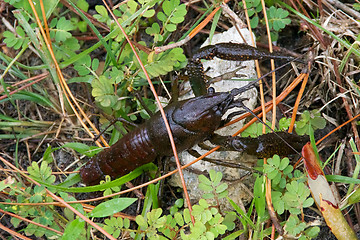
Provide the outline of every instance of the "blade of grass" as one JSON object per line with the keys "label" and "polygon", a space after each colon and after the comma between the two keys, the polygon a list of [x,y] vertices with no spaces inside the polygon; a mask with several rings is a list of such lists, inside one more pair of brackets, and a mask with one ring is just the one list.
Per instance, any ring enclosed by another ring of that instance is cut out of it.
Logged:
{"label": "blade of grass", "polygon": [[360,184],[360,179],[355,179],[351,177],[344,176],[338,175],[326,175],[326,178],[328,181],[341,183],[346,184]]}
{"label": "blade of grass", "polygon": [[16,56],[9,64],[3,73],[2,75],[1,73],[0,80],[1,86],[3,87],[4,91],[9,98],[9,90],[8,92],[7,87],[4,81],[4,78],[5,76],[14,64],[19,57],[23,54],[28,47],[28,45],[24,46],[22,48]]}
{"label": "blade of grass", "polygon": [[243,225],[244,229],[245,231],[246,229],[246,224],[250,224],[248,225],[253,229],[255,229],[255,225],[252,221],[247,215],[234,201],[227,197],[227,198],[231,205],[234,209],[243,219],[240,219]]}
{"label": "blade of grass", "polygon": [[[16,61],[15,61],[14,65],[15,65],[22,68],[26,70],[38,70],[45,69],[46,67],[45,65],[29,66],[23,64]],[[26,79],[28,77],[25,75],[18,69],[13,66],[12,65],[12,70],[13,70],[12,74],[14,74],[18,77],[22,79]],[[12,58],[11,58],[3,53],[4,52],[0,52],[0,59],[5,62],[8,67],[10,61],[12,61]]]}
{"label": "blade of grass", "polygon": [[[356,165],[353,174],[353,178],[356,179],[358,178],[360,170],[360,156],[356,154],[354,156],[356,161]],[[358,150],[354,141],[352,137],[349,142],[352,150],[354,152],[358,152]],[[347,193],[348,196],[353,190],[354,186],[354,185],[352,182],[349,186]]]}
{"label": "blade of grass", "polygon": [[[3,73],[2,75],[1,73],[0,80],[3,85],[3,79],[6,74],[12,69],[14,64],[15,64],[17,60],[25,51],[28,47],[28,45],[24,46],[23,46],[21,50],[19,52],[15,57],[15,58],[11,60],[11,61],[7,66]],[[22,72],[15,68],[16,69],[14,69],[18,76],[25,76]],[[5,54],[1,53],[2,56],[6,56]],[[12,58],[7,57],[7,59],[9,59],[10,60]],[[3,86],[4,88],[4,85]]]}
{"label": "blade of grass", "polygon": [[[142,166],[138,168],[130,173],[122,177],[112,181],[102,184],[92,186],[84,187],[75,187],[71,188],[54,185],[51,185],[44,182],[39,179],[34,179],[38,182],[52,189],[55,189],[60,191],[69,192],[74,192],[78,193],[83,192],[91,192],[102,191],[109,188],[114,187],[120,186],[126,183],[127,182],[131,181],[139,176],[145,171],[156,170],[155,164],[151,163]],[[74,178],[79,180],[81,179],[79,178]],[[73,180],[75,183],[78,183]]]}
{"label": "blade of grass", "polygon": [[217,25],[218,22],[220,18],[222,10],[220,8],[220,11],[217,11],[214,16],[210,31],[209,36],[210,43],[211,45],[211,41],[215,32]]}
{"label": "blade of grass", "polygon": [[[12,134],[0,134],[0,139],[18,139],[18,140],[29,137],[33,136],[34,132],[27,130],[27,133],[16,133],[16,135]],[[8,129],[10,131],[18,132],[12,129]],[[38,132],[39,131],[35,132],[38,133]],[[2,129],[5,130],[6,130],[6,129]]]}
{"label": "blade of grass", "polygon": [[[45,107],[49,107],[55,110],[56,111],[58,111],[50,100],[39,94],[33,92],[23,91],[19,91],[19,92],[11,94],[10,94],[12,99],[15,100],[26,100],[34,102]],[[5,101],[0,99],[1,100],[0,102]],[[9,97],[10,99],[10,96]]]}
{"label": "blade of grass", "polygon": [[339,67],[339,72],[342,73],[346,64],[347,63],[350,56],[353,52],[353,50],[354,48],[359,49],[360,35],[358,35],[355,42],[351,44],[351,48],[349,49],[348,50],[344,58],[343,58]]}

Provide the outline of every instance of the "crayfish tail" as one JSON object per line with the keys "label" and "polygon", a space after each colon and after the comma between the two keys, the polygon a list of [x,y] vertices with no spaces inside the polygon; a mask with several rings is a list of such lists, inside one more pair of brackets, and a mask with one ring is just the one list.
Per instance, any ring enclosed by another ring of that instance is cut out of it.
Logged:
{"label": "crayfish tail", "polygon": [[94,157],[85,165],[80,169],[80,175],[83,182],[84,183],[88,186],[99,184],[100,180],[102,180],[104,176],[104,174],[100,168],[98,164],[98,160],[97,157]]}

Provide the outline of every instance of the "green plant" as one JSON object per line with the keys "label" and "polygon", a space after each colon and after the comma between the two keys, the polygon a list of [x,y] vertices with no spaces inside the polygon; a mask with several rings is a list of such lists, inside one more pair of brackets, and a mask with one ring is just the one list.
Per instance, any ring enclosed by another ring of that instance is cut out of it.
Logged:
{"label": "green plant", "polygon": [[[295,130],[298,135],[310,135],[309,126],[314,130],[320,129],[324,128],[326,124],[326,120],[322,117],[320,111],[316,110],[309,111],[305,110],[300,116],[299,120],[295,121]],[[263,123],[254,123],[244,131],[240,134],[244,137],[249,137],[247,136],[255,137],[259,136],[263,134]],[[289,127],[291,122],[291,118],[284,118],[279,119],[279,129],[275,128],[274,131],[286,131]],[[267,126],[265,129],[265,133],[269,133],[272,132]],[[271,126],[271,124],[268,120],[266,125]]]}
{"label": "green plant", "polygon": [[267,10],[267,14],[269,18],[269,26],[270,30],[272,29],[276,32],[280,31],[281,29],[285,28],[285,26],[291,23],[291,20],[288,18],[289,12],[280,8],[277,8],[273,6],[272,6]]}
{"label": "green plant", "polygon": [[[273,6],[274,3],[270,1],[266,1],[267,5],[270,5],[269,9],[266,10],[269,26],[271,33],[271,37],[272,41],[276,41],[278,38],[278,32],[285,28],[285,26],[291,23],[291,21],[288,17],[289,13],[287,10]],[[250,24],[252,28],[256,28],[260,24],[265,25],[265,20],[260,18],[260,14],[263,10],[262,5],[260,0],[246,0],[246,8],[248,12],[250,19]],[[242,1],[238,4],[243,7]]]}
{"label": "green plant", "polygon": [[354,3],[353,6],[354,9],[358,11],[360,10],[360,4],[358,3]]}
{"label": "green plant", "polygon": [[[59,234],[50,229],[58,230],[65,229],[63,236],[65,240],[69,236],[76,237],[81,235],[85,236],[84,220],[76,218],[73,212],[66,208],[63,211],[62,217],[53,205],[40,205],[42,203],[49,203],[53,202],[52,198],[46,193],[44,185],[39,186],[37,185],[25,187],[22,182],[18,182],[14,180],[9,179],[8,184],[4,184],[2,191],[7,194],[12,198],[16,198],[15,203],[29,203],[34,204],[38,203],[39,205],[26,205],[22,206],[0,205],[1,209],[8,211],[29,219],[44,226],[49,227],[49,230],[31,223],[24,228],[25,234],[29,236],[33,235],[39,237],[45,236],[49,238],[58,238]],[[110,216],[125,209],[137,200],[136,198],[119,198],[119,197],[107,201],[98,205],[88,214],[85,213],[81,204],[72,204],[73,207],[81,213],[89,217],[98,218],[102,218]],[[34,180],[43,182],[50,186],[54,184],[55,178],[47,162],[43,161],[40,166],[36,162],[32,162],[32,164],[28,169],[29,174]],[[58,192],[59,196],[66,201],[76,201],[76,199],[67,193],[62,192]],[[11,222],[16,229],[23,221],[12,216]],[[129,220],[124,220],[124,226],[127,228]],[[109,226],[115,227],[113,222],[110,218]],[[56,187],[51,191],[55,192]],[[7,201],[10,202],[10,197]]]}
{"label": "green plant", "polygon": [[289,127],[291,123],[291,119],[289,118],[284,118],[286,117],[282,118],[279,121],[279,129],[282,131],[286,131]]}
{"label": "green plant", "polygon": [[221,172],[215,172],[214,170],[210,170],[209,173],[210,179],[209,179],[203,175],[199,175],[199,188],[206,193],[202,196],[205,199],[213,199],[215,200],[217,205],[219,205],[219,199],[225,198],[228,194],[227,188],[228,188],[227,184],[225,183],[221,183],[221,181],[222,177],[223,177]]}
{"label": "green plant", "polygon": [[295,127],[296,125],[295,131],[296,129],[297,134],[301,135],[305,134],[309,134],[309,124],[313,130],[319,129],[323,129],[326,125],[326,121],[322,116],[321,118],[321,113],[316,109],[315,109],[311,111],[305,111],[301,114],[301,118],[300,120],[296,122]]}
{"label": "green plant", "polygon": [[[249,136],[254,138],[263,134],[263,126],[265,126],[261,123],[254,123],[242,132],[241,135],[243,137],[249,137]],[[273,131],[267,127],[265,127],[265,133],[269,133]],[[266,122],[268,126],[271,126],[271,123],[268,121]],[[275,131],[277,131],[276,128]]]}
{"label": "green plant", "polygon": [[289,159],[287,158],[280,159],[279,155],[275,155],[271,158],[267,160],[267,164],[264,165],[264,171],[267,175],[268,178],[272,180],[273,187],[276,186],[280,186],[278,187],[283,188],[285,187],[287,178],[292,177],[291,175],[290,175],[293,170],[293,168],[289,163]]}
{"label": "green plant", "polygon": [[[263,165],[263,160],[259,160],[258,164],[260,167],[258,169],[263,171],[264,175],[258,175],[255,182],[254,189],[254,199],[247,213],[240,209],[235,203],[231,201],[232,206],[241,217],[241,222],[245,230],[249,228],[254,229],[254,239],[264,238],[271,233],[270,229],[264,229],[263,223],[269,219],[269,215],[266,210],[265,193],[265,174],[271,181],[271,196],[274,209],[283,222],[281,223],[286,231],[286,236],[293,237],[300,237],[303,239],[311,239],[317,236],[320,227],[311,226],[311,224],[299,219],[304,219],[304,214],[303,210],[313,205],[314,201],[310,196],[310,191],[306,184],[307,179],[305,174],[297,170],[294,171],[293,167],[290,163],[288,158],[281,158],[275,154],[272,158],[267,159],[267,163]],[[250,217],[253,210],[254,205],[257,215],[256,220],[251,220]],[[286,216],[286,213],[290,213],[290,216]]]}
{"label": "green plant", "polygon": [[[219,211],[219,206],[212,203],[218,203],[218,200],[227,196],[227,185],[221,182],[222,174],[211,170],[209,179],[202,175],[198,177],[202,185],[200,188],[204,189],[206,199],[201,199],[193,208],[192,215],[195,219],[195,225],[192,224],[189,210],[187,208],[182,210],[184,201],[179,198],[170,209],[169,215],[162,215],[163,210],[159,208],[153,209],[144,216],[140,215],[136,217],[136,222],[139,226],[139,230],[130,229],[130,220],[110,216],[128,207],[138,199],[130,198],[116,198],[108,200],[98,205],[89,213],[85,213],[81,204],[72,204],[73,207],[81,213],[93,218],[104,218],[104,224],[100,224],[107,231],[115,237],[118,237],[128,231],[133,238],[137,237],[146,236],[150,239],[172,239],[177,236],[183,239],[202,239],[205,237],[213,239],[223,234],[227,231],[232,231],[235,227],[234,221],[237,218],[233,212],[222,214]],[[26,206],[12,207],[5,205],[0,205],[1,209],[12,212],[24,217],[33,218],[34,221],[53,229],[60,230],[59,225],[65,229],[63,237],[65,239],[72,237],[79,238],[86,235],[86,229],[83,220],[75,216],[73,212],[66,208],[63,211],[64,216],[59,219],[54,210],[54,206]],[[46,193],[45,186],[38,186],[28,187],[22,190],[22,183],[7,180],[8,184],[2,184],[2,190],[6,192],[11,196],[16,196],[17,203],[33,203],[52,202],[52,200]],[[40,166],[35,161],[28,169],[30,176],[36,180],[49,184],[53,184],[55,179],[47,163],[43,161]],[[45,235],[48,237],[57,238],[58,234],[35,225],[29,224],[24,230],[26,235],[34,235],[37,237],[41,237]],[[77,201],[73,196],[63,192],[57,192],[65,201]],[[22,221],[17,218],[11,218],[12,223],[16,228]]]}
{"label": "green plant", "polygon": [[[74,111],[65,97],[51,53],[53,51],[72,92],[89,89],[100,112],[93,111],[94,107],[81,93],[74,95],[87,115],[99,120],[102,126],[109,124],[109,116],[138,122],[149,117],[144,106],[154,112],[155,104],[149,92],[145,78],[133,53],[116,24],[103,6],[96,6],[95,20],[89,19],[78,10],[87,11],[89,6],[85,0],[65,1],[77,10],[78,14],[65,7],[57,0],[44,1],[45,16],[49,20],[51,51],[47,47],[28,0],[4,0],[15,7],[14,16],[17,21],[9,23],[16,29],[9,28],[3,35],[7,47],[15,49],[16,58],[0,53],[0,69],[6,71],[1,76],[1,85],[7,98],[1,102],[5,104],[0,115],[1,138],[14,157],[13,162],[19,168],[28,168],[29,176],[43,184],[37,187],[28,181],[23,181],[20,174],[10,173],[14,176],[0,182],[3,201],[14,204],[37,204],[33,205],[0,205],[1,208],[48,227],[48,229],[12,217],[2,216],[4,220],[9,219],[16,231],[37,238],[59,239],[62,235],[50,229],[64,231],[63,239],[86,239],[91,229],[69,209],[51,205],[53,200],[48,196],[46,190],[50,190],[66,201],[77,201],[72,195],[61,191],[67,190],[90,191],[81,187],[69,188],[75,181],[70,177],[63,183],[53,185],[64,180],[64,174],[54,176],[52,171],[75,163],[74,170],[81,165],[75,161],[81,154],[91,157],[102,149],[91,146],[92,142],[81,143],[72,141],[88,139],[79,123],[84,120],[74,118]],[[177,200],[168,213],[157,206],[159,185],[148,186],[143,215],[137,218],[140,229],[130,229],[130,220],[110,216],[128,206],[136,200],[117,197],[101,204],[91,213],[86,213],[81,204],[75,203],[70,204],[77,210],[95,221],[115,237],[127,236],[128,232],[139,239],[143,236],[162,239],[180,237],[193,239],[234,238],[252,228],[256,240],[270,234],[270,229],[264,229],[264,222],[269,219],[265,201],[265,175],[256,176],[254,199],[245,211],[235,207],[239,215],[221,212],[218,200],[227,196],[227,185],[221,182],[221,173],[210,172],[210,180],[202,175],[199,188],[205,192],[201,201],[194,206],[195,227],[190,220],[189,211],[183,208],[183,200]],[[183,28],[194,28],[191,24],[179,26],[187,13],[186,6],[178,0],[130,0],[122,3],[114,12],[129,35],[135,43],[140,56],[154,83],[159,84],[162,80],[168,87],[170,81],[162,76],[186,66],[186,60],[182,49],[178,48],[155,55],[151,50],[186,37],[187,33],[180,38]],[[302,173],[291,166],[288,159],[275,156],[267,161],[263,169],[272,181],[272,193],[274,207],[288,236],[301,239],[314,238],[319,230],[303,220],[303,209],[313,204]],[[273,41],[279,32],[289,23],[288,12],[274,6],[272,1],[266,1],[270,27]],[[305,112],[295,127],[299,134],[307,133],[309,128],[323,128],[326,122],[319,113]],[[348,49],[347,56],[358,53],[356,41],[343,40],[317,23],[288,8],[303,19],[318,27]],[[260,0],[248,1],[247,5],[253,29],[263,23]],[[36,76],[39,72],[48,73],[46,79],[10,96],[9,91],[16,90],[18,85],[11,85]],[[106,195],[120,190],[120,185],[107,179],[98,189]],[[132,128],[116,122],[117,128],[111,127],[111,143],[115,142],[122,134],[118,127],[124,132]],[[252,125],[244,135],[255,136],[262,134],[262,124]],[[210,35],[222,26],[217,24],[221,14],[219,10],[213,20]],[[42,26],[45,26],[40,2],[34,1]],[[290,118],[279,122],[279,129],[286,130],[290,122]],[[26,148],[32,154],[30,160],[17,152]],[[230,235],[224,236],[234,229],[237,217],[244,229],[237,229]],[[56,139],[71,141],[60,147],[54,146]],[[69,162],[57,156],[60,151],[66,155],[72,154]],[[97,41],[79,40],[89,37],[94,32]],[[140,91],[145,94],[136,100],[134,91]],[[346,68],[348,58],[344,57],[342,64]],[[356,175],[351,183],[355,185]],[[9,11],[9,19],[13,20]],[[354,8],[360,7],[354,3]]]}
{"label": "green plant", "polygon": [[[105,7],[100,5],[95,7],[97,12],[94,16],[98,21],[106,24],[111,32],[104,38],[86,16],[80,12],[81,19],[73,14],[67,15],[55,10],[58,2],[51,0],[45,2],[45,10],[47,18],[53,13],[52,19],[49,25],[54,54],[58,61],[63,61],[60,66],[65,67],[72,63],[79,76],[69,79],[67,83],[74,83],[85,82],[90,83],[93,89],[92,93],[100,107],[107,113],[130,120],[128,115],[132,115],[131,120],[136,120],[132,112],[141,111],[141,117],[148,117],[140,103],[135,101],[129,105],[126,99],[133,99],[132,92],[138,90],[147,84],[144,74],[139,71],[139,64],[135,59],[132,51],[129,46],[123,47],[124,39],[118,27],[110,17]],[[159,34],[164,38],[161,43],[176,29],[176,25],[183,22],[187,11],[185,5],[176,0],[162,1],[153,0],[135,1],[131,0],[120,6],[114,13],[123,25],[127,34],[133,34],[146,19],[153,23],[156,4],[160,2],[161,8],[157,15],[160,21]],[[34,21],[34,15],[28,1],[19,0],[17,1],[6,1],[23,11],[17,14],[20,24],[14,33],[7,30],[4,34],[6,46],[18,49],[25,46],[30,42],[39,52],[42,59],[50,70],[57,85],[59,81],[45,43],[43,39],[37,37],[34,33],[35,24],[28,24],[27,20]],[[140,52],[140,56],[151,77],[154,78],[185,66],[186,58],[181,48],[177,48],[156,55]],[[101,41],[78,55],[77,52],[82,46],[72,33],[78,29],[84,31],[89,25]],[[98,71],[100,60],[93,58],[88,54],[103,44],[108,53],[103,71]],[[76,9],[88,10],[88,4],[83,0],[68,3]],[[143,99],[149,109],[155,109],[154,102]],[[40,5],[36,5],[36,9],[40,18],[42,18]],[[45,96],[50,98],[50,102],[55,101],[49,96]],[[56,103],[58,107],[62,103]],[[139,43],[147,46],[144,42]],[[118,101],[119,97],[123,101]]]}
{"label": "green plant", "polygon": [[[98,73],[99,60],[90,58],[88,55],[73,57],[78,59],[74,63],[74,67],[80,76],[69,80],[72,82],[87,82],[91,84],[92,89],[92,93],[99,107],[103,109],[106,113],[129,120],[136,120],[136,116],[130,113],[134,111],[141,111],[141,117],[147,118],[144,108],[139,101],[134,101],[129,105],[128,99],[133,99],[132,92],[136,91],[148,85],[143,71],[139,71],[140,67],[130,47],[127,45],[123,47],[124,38],[116,24],[111,19],[107,11],[104,6],[96,6],[95,8],[98,14],[93,15],[97,20],[104,23],[110,28],[111,32],[104,39],[100,34],[98,35],[103,42],[110,40],[107,46],[109,53],[105,62],[105,66],[102,72]],[[151,78],[159,77],[161,75],[165,75],[175,69],[182,68],[186,63],[186,58],[181,48],[176,48],[156,55],[146,53],[142,51],[139,52],[140,57]],[[136,2],[132,0],[120,6],[120,9],[113,11],[115,15],[121,17],[117,20],[124,26],[125,30],[128,34],[132,34],[139,26],[141,17],[151,20],[155,12],[153,8],[157,1],[140,1]],[[164,20],[162,34],[169,34],[174,26],[184,20],[183,16],[186,14],[185,5],[175,1],[166,1],[162,4],[164,12],[158,12],[159,16],[167,16]],[[144,98],[143,100],[149,109],[155,109],[155,103]],[[139,19],[131,25],[128,24],[135,18]],[[138,43],[147,47],[143,41]]]}
{"label": "green plant", "polygon": [[50,24],[49,27],[53,28],[53,32],[52,30],[51,33],[50,37],[55,39],[56,42],[63,42],[68,39],[72,37],[72,34],[69,32],[75,29],[75,27],[71,21],[66,19],[65,17],[62,17],[58,19],[56,18],[53,19]]}
{"label": "green plant", "polygon": [[[198,204],[193,205],[192,215],[195,220],[195,225],[192,224],[189,210],[187,208],[182,211],[178,210],[183,207],[183,200],[181,199],[177,200],[170,210],[170,215],[162,215],[163,212],[161,208],[154,209],[145,216],[140,215],[136,217],[136,222],[139,226],[141,230],[137,234],[142,237],[146,236],[150,239],[172,239],[181,236],[181,239],[213,239],[223,234],[228,230],[229,231],[233,230],[235,226],[234,222],[235,218],[234,213],[228,213],[224,216],[219,212],[218,205],[213,206],[211,203],[216,202],[221,198],[225,198],[227,195],[227,186],[225,183],[221,183],[222,174],[213,170],[210,170],[210,180],[203,175],[199,175],[199,188],[203,190],[205,193],[203,197],[207,199],[200,199]],[[136,233],[132,232],[132,236],[135,237]]]}
{"label": "green plant", "polygon": [[41,180],[41,181],[51,185],[52,184],[55,182],[55,177],[56,176],[52,175],[52,171],[50,167],[48,166],[47,162],[43,161],[40,166],[36,163],[38,162],[32,162],[32,164],[29,168],[28,166],[28,171],[29,175],[35,179]]}
{"label": "green plant", "polygon": [[[39,206],[34,205],[24,206],[0,205],[0,209],[14,213],[25,218],[31,218],[32,221],[38,223],[56,230],[60,230],[60,226],[65,226],[64,222],[56,222],[57,214],[54,206],[49,205],[47,206],[41,206],[40,203],[47,202],[52,202],[52,200],[46,193],[45,186],[38,186],[38,185],[26,187],[22,182],[13,181],[12,185],[8,185],[9,188],[4,189],[3,192],[7,193],[11,198],[15,198],[17,203],[30,203],[34,204],[39,203]],[[28,168],[29,173],[33,178],[42,180],[50,184],[53,184],[55,180],[51,170],[46,162],[42,162],[40,167],[36,162],[32,162],[32,166]],[[32,223],[30,223],[23,229],[26,235],[30,236],[34,235],[39,238],[45,236],[49,238],[59,237],[59,235],[50,230],[43,228]],[[16,229],[23,221],[15,217],[11,217],[11,222]],[[9,198],[7,202],[11,202]]]}
{"label": "green plant", "polygon": [[158,12],[157,17],[162,23],[162,27],[156,22],[146,29],[146,33],[154,37],[154,41],[153,46],[164,43],[163,42],[170,33],[176,31],[176,25],[184,21],[184,17],[187,13],[185,4],[180,4],[180,0],[165,0],[162,4],[162,11]]}
{"label": "green plant", "polygon": [[103,228],[115,238],[119,238],[120,234],[126,232],[130,227],[130,223],[129,219],[125,218],[124,219],[120,217],[111,217],[109,218],[104,220],[104,226]]}
{"label": "green plant", "polygon": [[4,43],[6,43],[8,47],[12,47],[17,50],[18,49],[26,46],[29,42],[29,38],[27,37],[26,36],[24,30],[19,26],[17,26],[15,30],[16,32],[17,33],[13,33],[9,31],[5,31],[3,34],[4,38]]}
{"label": "green plant", "polygon": [[[97,12],[94,16],[98,21],[106,24],[111,31],[107,36],[103,37],[90,20],[84,14],[80,13],[81,19],[74,14],[66,15],[54,10],[58,2],[49,1],[44,5],[47,15],[54,14],[49,25],[54,54],[57,60],[62,62],[60,66],[65,67],[72,63],[79,76],[69,79],[68,83],[86,82],[91,84],[93,96],[100,107],[108,114],[130,120],[137,120],[136,116],[130,113],[141,111],[141,117],[147,118],[144,108],[139,101],[134,101],[130,105],[128,99],[133,99],[132,92],[138,90],[147,85],[144,74],[139,70],[139,66],[129,45],[123,47],[124,38],[115,22],[111,19],[105,7],[100,5],[95,7]],[[114,13],[123,25],[127,34],[133,34],[144,21],[139,21],[146,19],[153,22],[157,0],[135,1],[131,0],[120,6]],[[155,55],[140,51],[140,56],[150,76],[154,78],[185,66],[186,58],[181,48],[177,48]],[[3,34],[7,45],[16,49],[26,46],[30,42],[40,51],[43,61],[51,68],[55,83],[59,82],[58,77],[54,68],[45,43],[33,34],[35,24],[18,26],[14,34],[8,31]],[[185,5],[176,0],[172,0],[161,3],[162,11],[157,12],[160,20],[160,35],[164,37],[163,43],[168,35],[175,30],[177,24],[183,22],[186,11]],[[84,46],[72,35],[77,29],[84,31],[88,25],[101,41],[77,55],[77,51]],[[18,19],[22,24],[29,16],[33,20],[32,10],[26,0],[10,1],[15,7],[24,9],[24,13],[17,14],[24,19]],[[103,70],[99,71],[100,61],[88,54],[103,44],[108,54],[107,54]],[[88,10],[88,4],[82,0],[68,2],[76,9]],[[149,109],[155,109],[154,102],[143,99]],[[139,43],[147,47],[143,41]],[[41,9],[36,6],[39,14]],[[60,102],[55,105],[61,106]],[[127,116],[131,114],[131,119]],[[118,101],[119,97],[123,100]]]}
{"label": "green plant", "polygon": [[306,224],[306,222],[302,221],[298,224],[294,225],[294,218],[298,219],[298,215],[301,215],[301,219],[304,219],[303,209],[313,205],[314,201],[310,196],[310,191],[306,184],[306,175],[297,170],[293,171],[293,167],[289,163],[289,159],[287,158],[280,159],[280,157],[274,154],[273,158],[268,159],[266,164],[264,166],[264,172],[271,181],[272,187],[272,191],[271,193],[274,210],[280,215],[284,214],[285,211],[289,211],[291,215],[286,221],[286,229],[292,236],[296,236],[301,232],[306,237],[305,229],[313,233],[320,229],[317,227],[312,227]]}
{"label": "green plant", "polygon": [[[310,191],[306,184],[306,175],[302,173],[298,170],[294,170],[288,158],[281,158],[275,154],[272,158],[267,159],[267,163],[263,166],[263,160],[259,160],[259,164],[258,170],[263,171],[266,176],[271,180],[271,194],[273,206],[277,214],[282,215],[288,212],[298,218],[298,215],[301,215],[301,219],[304,219],[303,209],[313,205],[314,201],[310,196]],[[245,230],[250,225],[255,231],[255,238],[261,238],[270,233],[269,231],[263,230],[260,224],[270,217],[264,213],[265,209],[265,192],[260,190],[264,188],[264,180],[261,181],[262,178],[258,177],[255,183],[254,192],[254,203],[258,217],[255,225],[251,225],[249,221],[242,221]],[[303,221],[298,225],[287,224],[287,221],[294,221],[288,218],[285,222],[289,236],[297,236],[298,233],[302,238],[307,239],[307,237],[312,238],[317,234],[319,228],[310,226],[305,222]],[[252,127],[243,132],[243,136],[250,136],[255,137],[262,134],[263,126],[260,122],[259,124],[253,124]],[[312,124],[307,112],[303,118],[295,123],[297,127],[300,122],[300,126],[308,129],[314,125],[320,127],[319,124]],[[289,127],[290,123],[290,119],[282,118],[279,123],[279,128],[283,131]],[[233,206],[242,217],[247,216],[248,215],[238,208],[233,204]],[[317,121],[321,123],[325,120],[317,115]],[[304,228],[294,235],[294,232],[298,231],[300,226]]]}
{"label": "green plant", "polygon": [[304,240],[316,238],[320,230],[320,228],[316,227],[310,227],[304,222],[300,221],[298,217],[295,215],[290,215],[287,222],[286,221],[285,229],[290,235],[294,237],[299,236],[300,232],[301,233],[300,237],[297,239]]}
{"label": "green plant", "polygon": [[[103,195],[104,196],[105,196],[118,192],[122,191],[121,190],[121,186],[113,186],[115,187],[108,188],[104,190]],[[111,180],[110,176],[106,175],[105,178],[105,182],[104,180],[100,181],[100,184],[104,184],[111,181]],[[117,198],[120,196],[116,196],[113,198]]]}

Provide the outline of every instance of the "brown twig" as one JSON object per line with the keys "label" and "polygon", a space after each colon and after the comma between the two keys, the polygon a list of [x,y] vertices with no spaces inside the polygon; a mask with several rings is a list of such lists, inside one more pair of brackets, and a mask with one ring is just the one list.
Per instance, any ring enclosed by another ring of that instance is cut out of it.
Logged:
{"label": "brown twig", "polygon": [[[27,79],[21,82],[27,81],[31,81],[34,80],[34,81],[24,85],[25,86],[20,87],[17,89],[12,91],[5,95],[1,96],[0,95],[0,100],[6,99],[7,97],[12,95],[26,88],[31,86],[36,83],[41,81],[47,77],[48,75],[48,73],[44,73],[37,76]],[[15,86],[21,84],[19,83],[15,84],[13,85]],[[1,91],[0,93],[2,93],[5,91]]]}
{"label": "brown twig", "polygon": [[5,230],[3,231],[7,232],[12,235],[21,239],[27,240],[31,240],[31,238],[28,238],[24,236],[19,233],[17,233],[17,232],[10,229],[6,227],[0,223],[0,229]]}

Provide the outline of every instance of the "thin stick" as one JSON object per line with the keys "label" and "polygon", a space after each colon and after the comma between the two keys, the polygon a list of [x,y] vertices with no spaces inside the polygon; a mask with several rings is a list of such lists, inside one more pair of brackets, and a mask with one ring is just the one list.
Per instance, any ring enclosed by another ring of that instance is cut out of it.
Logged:
{"label": "thin stick", "polygon": [[293,131],[294,125],[296,119],[296,115],[300,101],[306,86],[309,75],[306,75],[304,79],[298,94],[296,101],[294,105],[294,107],[293,111],[290,125],[288,131],[290,134]]}

